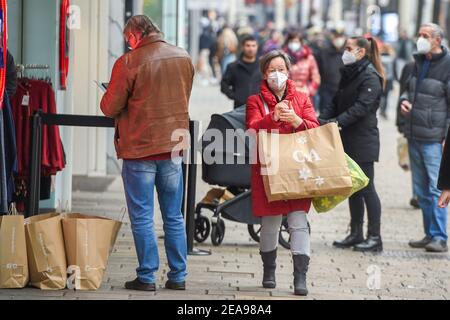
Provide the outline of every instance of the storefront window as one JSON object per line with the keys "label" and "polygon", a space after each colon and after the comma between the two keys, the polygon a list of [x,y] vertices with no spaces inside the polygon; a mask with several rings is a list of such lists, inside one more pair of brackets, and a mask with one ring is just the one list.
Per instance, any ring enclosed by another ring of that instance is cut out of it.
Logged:
{"label": "storefront window", "polygon": [[163,24],[163,0],[144,0],[144,14],[148,16],[161,28],[162,28]]}

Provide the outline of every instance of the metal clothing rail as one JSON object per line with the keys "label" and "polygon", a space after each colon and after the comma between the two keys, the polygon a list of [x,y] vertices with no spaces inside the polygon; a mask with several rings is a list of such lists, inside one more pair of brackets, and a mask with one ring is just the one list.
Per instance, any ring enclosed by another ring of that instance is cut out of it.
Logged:
{"label": "metal clothing rail", "polygon": [[[26,217],[33,216],[39,214],[40,188],[42,151],[42,136],[43,126],[48,125],[79,127],[115,128],[115,121],[110,118],[99,116],[62,115],[46,114],[39,111],[33,114],[32,118],[31,143],[31,147],[29,182],[29,195],[27,203]],[[190,160],[188,164],[183,163],[183,175],[185,183],[183,198],[183,205],[182,209],[186,222],[186,229],[189,255],[207,255],[211,252],[195,249],[194,247],[196,192],[197,166],[195,159],[196,155],[195,151],[196,141],[198,140],[197,123],[194,121],[190,121],[191,145],[190,155],[189,153]]]}
{"label": "metal clothing rail", "polygon": [[41,64],[20,64],[16,65],[16,72],[21,76],[19,77],[23,77],[25,70],[49,70],[50,68],[50,66],[49,65]]}

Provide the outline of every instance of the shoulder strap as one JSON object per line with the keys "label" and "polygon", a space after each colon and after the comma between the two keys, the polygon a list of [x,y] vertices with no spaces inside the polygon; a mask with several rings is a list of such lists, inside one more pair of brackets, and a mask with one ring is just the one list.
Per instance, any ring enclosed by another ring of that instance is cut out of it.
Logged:
{"label": "shoulder strap", "polygon": [[270,114],[270,111],[268,106],[266,102],[261,94],[259,94],[260,97],[263,103],[264,107],[264,108],[266,115]]}

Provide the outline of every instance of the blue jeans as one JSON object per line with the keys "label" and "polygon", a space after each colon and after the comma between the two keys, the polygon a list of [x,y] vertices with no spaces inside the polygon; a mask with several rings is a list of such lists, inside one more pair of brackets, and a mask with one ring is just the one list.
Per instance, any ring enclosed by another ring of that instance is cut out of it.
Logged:
{"label": "blue jeans", "polygon": [[441,240],[448,241],[447,227],[448,221],[448,213],[447,209],[438,208],[438,200],[441,194],[438,188],[438,180],[443,151],[441,143],[425,143],[410,139],[409,142],[409,150],[413,180],[414,191],[418,198],[418,201],[423,213],[424,227],[425,235],[435,240]]}
{"label": "blue jeans", "polygon": [[159,258],[157,240],[154,228],[154,193],[155,185],[157,191],[164,224],[166,254],[170,269],[168,279],[174,282],[184,282],[187,275],[186,267],[187,261],[187,245],[185,225],[181,210],[183,193],[183,177],[181,164],[177,164],[170,160],[165,161],[124,161],[122,173],[131,223],[139,265],[137,272],[138,279],[144,283],[156,283],[155,273],[159,270]]}

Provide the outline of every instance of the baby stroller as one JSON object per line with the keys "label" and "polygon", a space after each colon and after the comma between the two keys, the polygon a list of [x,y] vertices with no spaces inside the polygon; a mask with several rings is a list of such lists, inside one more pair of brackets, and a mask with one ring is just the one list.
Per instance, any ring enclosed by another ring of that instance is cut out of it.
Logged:
{"label": "baby stroller", "polygon": [[[219,186],[227,189],[214,189],[210,191],[203,201],[196,206],[195,230],[195,240],[199,243],[205,242],[211,234],[213,246],[220,246],[224,239],[226,229],[224,219],[240,223],[247,224],[249,234],[254,241],[259,242],[261,219],[254,216],[252,211],[251,186],[250,139],[245,134],[246,106],[222,115],[213,115],[209,126],[208,132],[222,133],[223,141],[222,145],[207,135],[202,136],[202,155],[203,159],[202,172],[202,179],[210,185]],[[280,231],[279,242],[286,249],[290,249],[287,220],[285,218]],[[214,164],[209,164],[204,155],[208,155],[217,160]],[[206,210],[213,212],[211,221],[202,213]],[[231,140],[226,130],[232,130],[234,136]]]}

